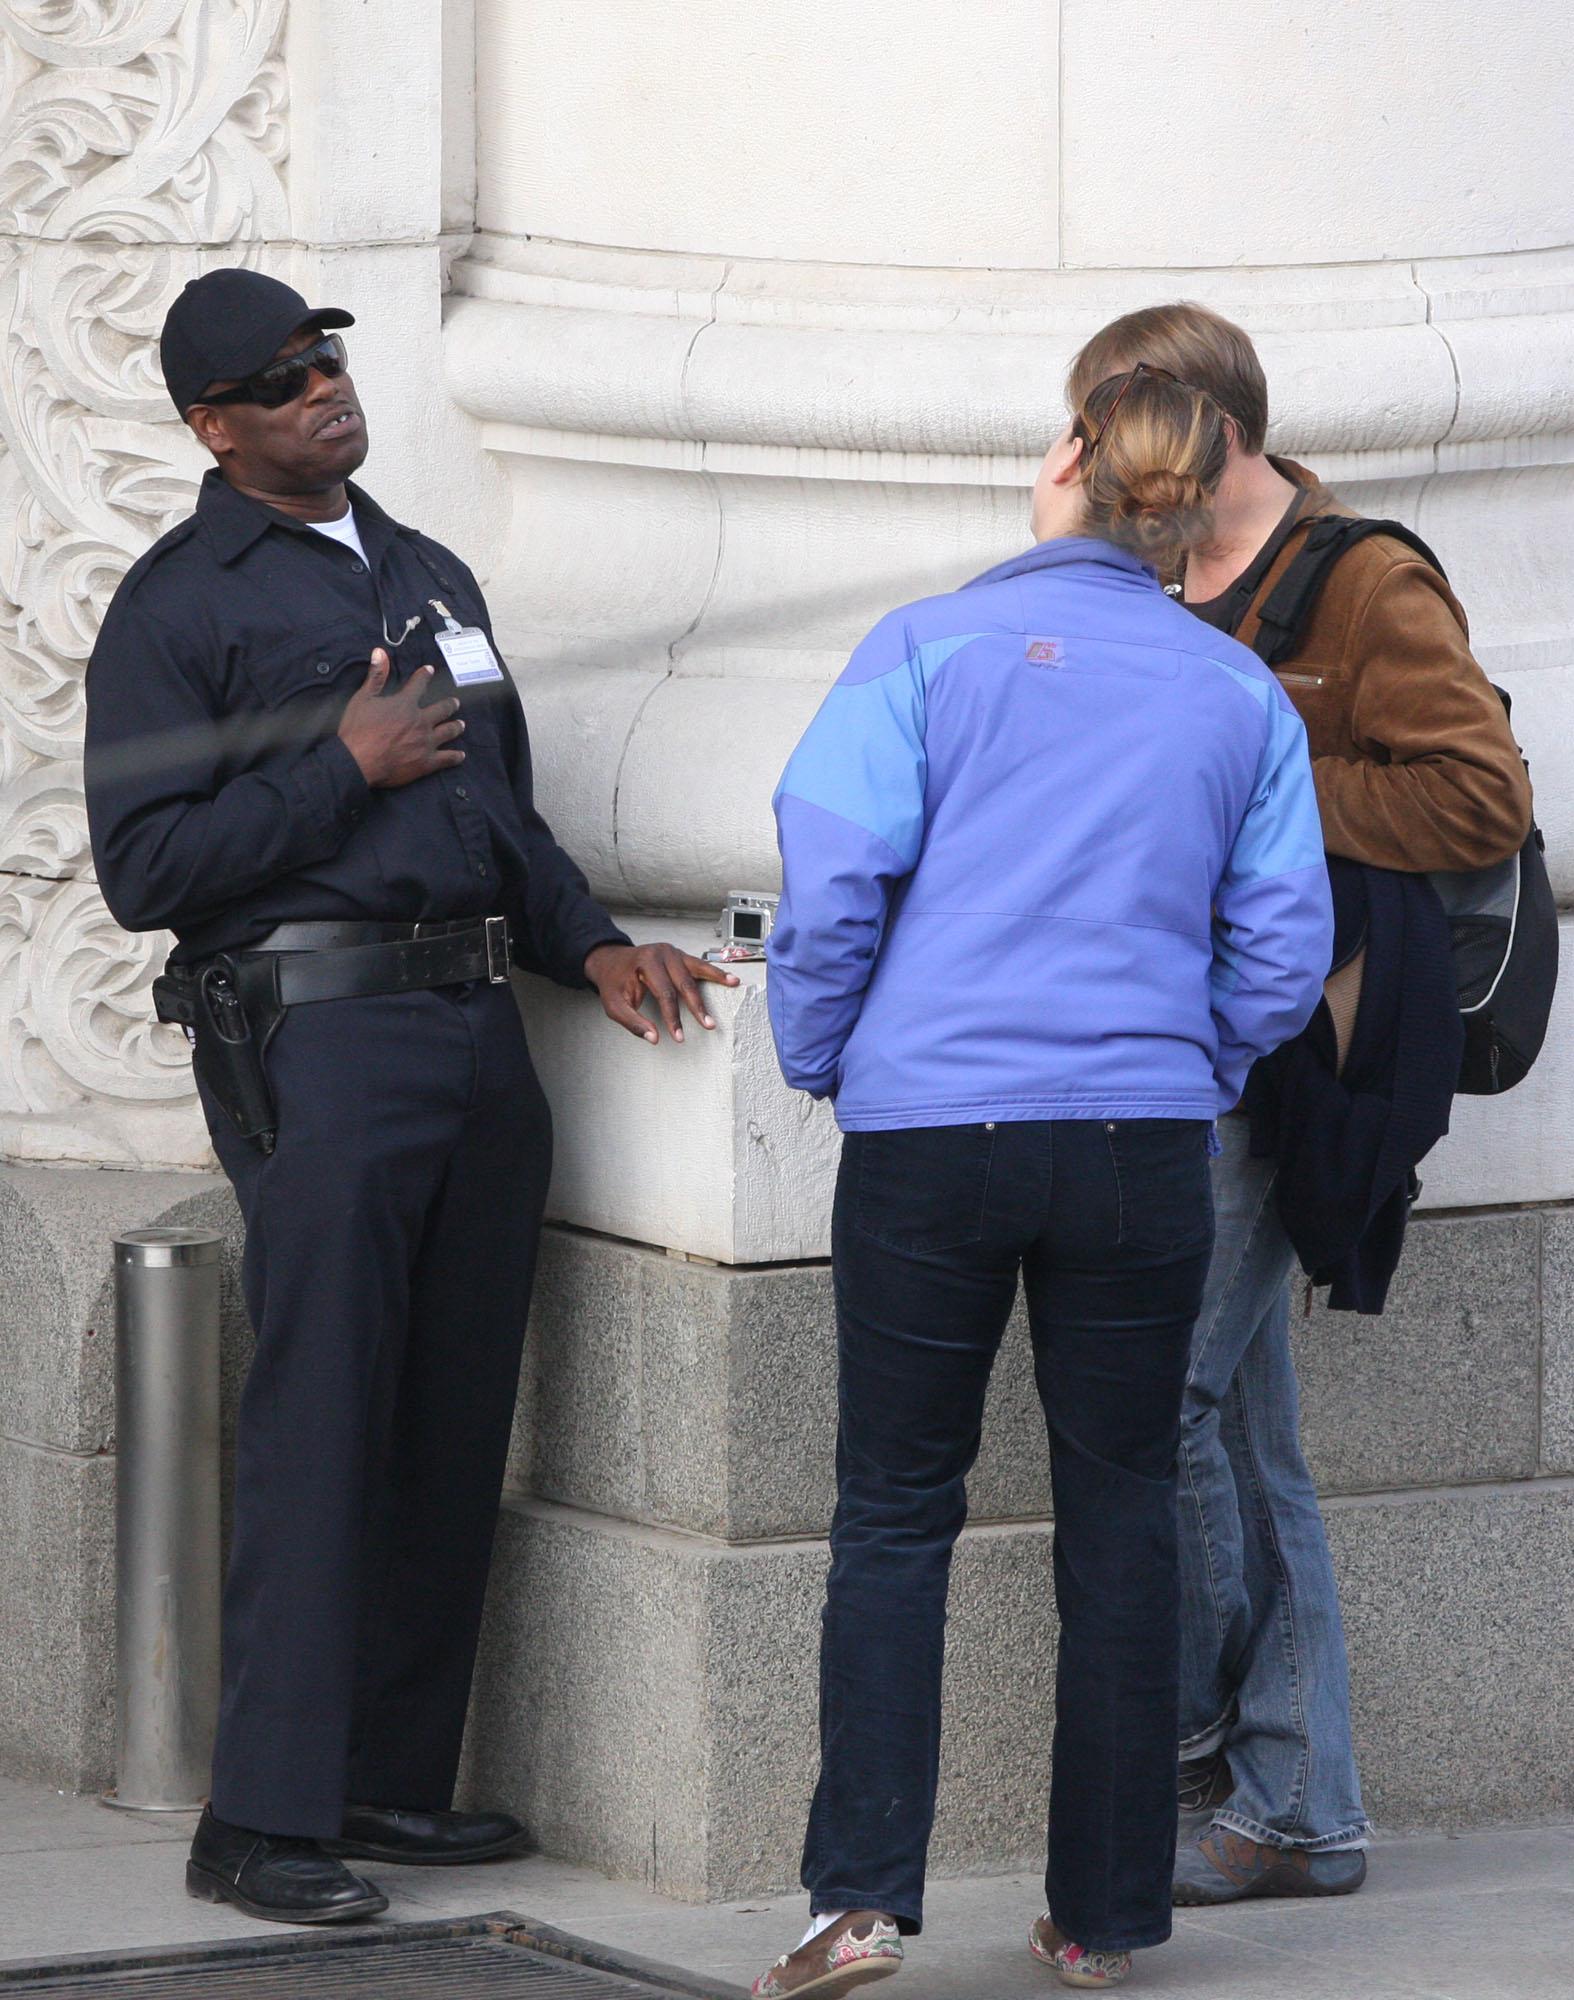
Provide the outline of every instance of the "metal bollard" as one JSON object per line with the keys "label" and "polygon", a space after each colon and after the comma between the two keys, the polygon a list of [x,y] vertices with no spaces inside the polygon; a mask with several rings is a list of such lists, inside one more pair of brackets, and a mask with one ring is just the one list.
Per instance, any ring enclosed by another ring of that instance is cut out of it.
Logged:
{"label": "metal bollard", "polygon": [[207,1797],[219,1691],[220,1531],[220,1234],[155,1227],[116,1238],[117,1786],[104,1803],[140,1811],[192,1811]]}

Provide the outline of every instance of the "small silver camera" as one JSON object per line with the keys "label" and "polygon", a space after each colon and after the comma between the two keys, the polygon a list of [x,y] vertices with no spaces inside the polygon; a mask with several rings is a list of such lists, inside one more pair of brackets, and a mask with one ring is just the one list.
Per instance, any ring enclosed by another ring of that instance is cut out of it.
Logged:
{"label": "small silver camera", "polygon": [[716,962],[745,962],[766,957],[766,942],[773,928],[779,897],[769,892],[729,891],[717,928],[722,943],[719,949],[707,953],[706,957]]}

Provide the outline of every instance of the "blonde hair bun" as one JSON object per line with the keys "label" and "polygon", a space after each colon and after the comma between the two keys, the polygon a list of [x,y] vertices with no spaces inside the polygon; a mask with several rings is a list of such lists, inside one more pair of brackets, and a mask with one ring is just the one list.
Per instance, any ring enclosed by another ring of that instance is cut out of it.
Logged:
{"label": "blonde hair bun", "polygon": [[1086,443],[1082,486],[1085,508],[1083,531],[1128,549],[1168,579],[1179,575],[1189,551],[1207,541],[1213,530],[1211,503],[1226,466],[1228,438],[1225,414],[1210,394],[1157,370],[1110,378],[1097,385],[1077,414],[1076,424]]}
{"label": "blonde hair bun", "polygon": [[1188,550],[1206,539],[1213,529],[1209,492],[1197,476],[1161,467],[1138,473],[1111,505],[1111,522],[1116,538],[1165,573],[1175,568]]}

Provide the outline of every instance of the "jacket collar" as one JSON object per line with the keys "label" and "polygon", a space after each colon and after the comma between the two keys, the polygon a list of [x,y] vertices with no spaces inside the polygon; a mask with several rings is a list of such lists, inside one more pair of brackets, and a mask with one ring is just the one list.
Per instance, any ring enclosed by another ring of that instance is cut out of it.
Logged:
{"label": "jacket collar", "polygon": [[[309,525],[233,489],[215,466],[205,473],[199,491],[195,513],[220,563],[229,564],[246,552],[271,528],[297,534],[313,534]],[[349,481],[347,489],[368,555],[375,566],[392,535],[405,531],[358,486]]]}
{"label": "jacket collar", "polygon": [[1044,541],[973,579],[967,588],[996,583],[1016,577],[1059,569],[1076,569],[1106,573],[1106,578],[1157,590],[1161,588],[1156,572],[1137,556],[1109,542],[1094,537],[1070,536]]}
{"label": "jacket collar", "polygon": [[1323,515],[1356,516],[1356,511],[1338,498],[1310,469],[1290,459],[1269,454],[1269,462],[1281,476],[1307,492],[1307,498],[1297,518],[1297,527]]}

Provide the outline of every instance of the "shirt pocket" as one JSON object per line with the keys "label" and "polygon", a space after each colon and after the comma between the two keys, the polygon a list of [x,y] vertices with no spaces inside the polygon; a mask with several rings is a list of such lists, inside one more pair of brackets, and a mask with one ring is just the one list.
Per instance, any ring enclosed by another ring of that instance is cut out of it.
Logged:
{"label": "shirt pocket", "polygon": [[262,643],[248,650],[239,664],[262,704],[273,710],[298,701],[327,709],[329,696],[340,709],[369,672],[371,650],[363,621],[349,618],[307,631],[298,630],[272,644]]}

